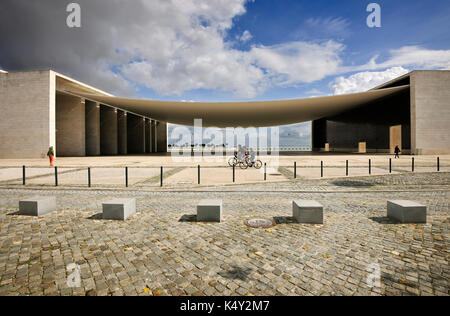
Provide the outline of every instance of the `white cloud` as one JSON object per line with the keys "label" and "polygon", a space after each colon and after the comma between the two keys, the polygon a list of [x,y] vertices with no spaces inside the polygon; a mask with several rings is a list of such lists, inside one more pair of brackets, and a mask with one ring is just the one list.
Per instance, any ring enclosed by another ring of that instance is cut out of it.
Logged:
{"label": "white cloud", "polygon": [[258,66],[266,70],[269,76],[279,85],[289,85],[301,82],[304,83],[310,83],[324,78],[329,75],[335,74],[341,63],[340,54],[345,47],[341,44],[337,43],[333,41],[329,41],[321,44],[301,42],[291,42],[273,46],[261,46],[253,47],[250,53],[251,57]]}
{"label": "white cloud", "polygon": [[249,31],[247,30],[245,30],[241,36],[240,35],[239,40],[245,43],[246,42],[247,42],[253,38],[253,37]]}
{"label": "white cloud", "polygon": [[427,69],[450,70],[450,50],[432,50],[417,46],[405,46],[398,49],[389,50],[390,56],[384,61],[377,64],[378,55],[376,55],[366,64],[358,66],[345,67],[341,67],[340,72],[343,73],[367,70],[376,70],[385,69],[391,67],[409,67],[416,70],[423,69]]}
{"label": "white cloud", "polygon": [[441,69],[450,70],[450,50],[431,50],[427,49],[417,46],[406,46],[399,49],[391,50],[392,57],[385,62],[378,65],[382,67],[399,66],[397,65],[409,66],[409,65],[424,69]]}
{"label": "white cloud", "polygon": [[305,21],[305,25],[308,27],[309,31],[314,31],[320,35],[320,34],[329,36],[331,34],[338,36],[347,36],[350,32],[350,23],[347,19],[340,17],[328,17],[326,18],[310,18]]}
{"label": "white cloud", "polygon": [[409,72],[408,70],[402,67],[393,67],[381,72],[362,72],[354,74],[346,78],[341,76],[337,78],[332,82],[330,84],[330,88],[335,95],[340,94],[345,94],[361,92],[369,90],[381,84],[396,78],[405,74]]}
{"label": "white cloud", "polygon": [[318,89],[312,89],[308,91],[307,90],[306,94],[311,95],[316,95],[323,94],[324,92]]}

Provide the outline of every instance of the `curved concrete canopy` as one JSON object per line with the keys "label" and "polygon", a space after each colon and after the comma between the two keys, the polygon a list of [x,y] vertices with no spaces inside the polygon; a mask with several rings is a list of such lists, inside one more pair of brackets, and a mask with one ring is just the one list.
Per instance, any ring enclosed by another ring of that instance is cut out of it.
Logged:
{"label": "curved concrete canopy", "polygon": [[341,113],[366,104],[377,99],[392,95],[409,88],[409,85],[351,94],[302,99],[274,101],[240,102],[177,102],[122,98],[110,96],[88,94],[66,91],[85,98],[128,111],[157,120],[182,125],[193,125],[195,119],[203,119],[203,127],[256,127],[285,125],[315,120]]}

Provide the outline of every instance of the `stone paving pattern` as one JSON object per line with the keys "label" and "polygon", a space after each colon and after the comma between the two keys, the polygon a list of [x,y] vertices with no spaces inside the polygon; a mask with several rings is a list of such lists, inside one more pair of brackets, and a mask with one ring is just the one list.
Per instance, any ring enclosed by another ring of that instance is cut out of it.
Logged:
{"label": "stone paving pattern", "polygon": [[[0,190],[0,295],[431,295],[448,296],[450,292],[449,237],[449,173],[435,174],[406,174],[342,180],[338,185],[331,180],[306,181],[213,188],[218,192],[146,192],[135,190],[37,190],[14,188]],[[386,218],[386,203],[387,199],[409,199],[428,205],[428,223],[420,225],[398,224]],[[102,202],[113,197],[136,197],[138,213],[126,222],[102,220],[100,215]],[[36,218],[16,215],[19,199],[40,194],[57,196],[58,212]],[[324,205],[324,225],[296,224],[292,218],[291,201],[295,199],[315,199]],[[223,222],[210,224],[195,222],[196,205],[202,198],[223,199]],[[246,227],[242,222],[252,217],[275,218],[278,225],[269,229],[254,229]],[[81,266],[81,288],[70,288],[67,284],[67,265],[75,263]],[[367,284],[368,266],[377,262],[381,268],[381,287],[370,288]],[[310,193],[274,192],[278,190],[300,190],[306,188],[318,191]],[[383,188],[389,191],[392,187],[406,192],[379,192]],[[337,187],[356,192],[334,192]],[[413,189],[427,188],[420,193]]]}

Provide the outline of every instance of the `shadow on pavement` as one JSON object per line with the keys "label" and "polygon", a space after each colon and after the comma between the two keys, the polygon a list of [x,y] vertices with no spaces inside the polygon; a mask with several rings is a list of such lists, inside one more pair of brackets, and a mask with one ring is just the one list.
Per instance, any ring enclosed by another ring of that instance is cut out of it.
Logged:
{"label": "shadow on pavement", "polygon": [[221,276],[228,279],[238,279],[243,281],[247,281],[248,277],[252,271],[252,269],[248,268],[242,268],[235,265],[233,265],[230,270],[223,271],[218,273]]}
{"label": "shadow on pavement", "polygon": [[183,215],[179,220],[179,222],[197,222],[197,215]]}
{"label": "shadow on pavement", "polygon": [[277,225],[282,224],[291,224],[298,223],[296,219],[294,217],[282,216],[275,216],[277,217],[273,217],[273,219]]}

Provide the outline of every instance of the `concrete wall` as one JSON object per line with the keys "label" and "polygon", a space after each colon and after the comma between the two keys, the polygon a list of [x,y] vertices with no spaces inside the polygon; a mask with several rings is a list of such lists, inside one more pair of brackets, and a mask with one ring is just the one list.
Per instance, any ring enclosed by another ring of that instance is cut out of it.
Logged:
{"label": "concrete wall", "polygon": [[167,152],[167,123],[165,122],[157,122],[157,152],[163,153]]}
{"label": "concrete wall", "polygon": [[59,156],[71,156],[75,157],[86,156],[85,115],[85,103],[78,97],[58,93],[56,96],[56,149]]}
{"label": "concrete wall", "polygon": [[127,124],[128,138],[128,154],[141,154],[145,153],[145,122],[142,117],[137,116],[132,114],[127,115],[128,120]]}
{"label": "concrete wall", "polygon": [[118,113],[118,151],[120,155],[124,155],[128,154],[128,145],[127,132],[127,113],[119,110]]}
{"label": "concrete wall", "polygon": [[96,156],[101,155],[101,148],[100,143],[101,139],[100,126],[100,105],[96,102],[85,100],[85,121],[86,129],[85,127],[86,141],[86,156]]}
{"label": "concrete wall", "polygon": [[102,105],[100,109],[101,127],[101,155],[118,155],[118,124],[117,115],[116,111],[112,108]]}
{"label": "concrete wall", "polygon": [[414,71],[411,75],[411,128],[412,130],[411,141],[414,154],[450,154],[450,71]]}
{"label": "concrete wall", "polygon": [[343,113],[335,116],[322,119],[313,122],[312,131],[312,145],[314,150],[321,150],[325,147],[325,143],[329,143],[330,151],[349,152],[357,152],[359,142],[366,142],[367,152],[371,152],[390,153],[390,134],[391,126],[401,125],[403,152],[406,153],[410,151],[410,92],[407,90],[393,96],[387,97],[376,101],[354,110]]}
{"label": "concrete wall", "polygon": [[[35,71],[31,72],[11,73],[0,73],[0,109],[2,117],[0,123],[0,158],[36,158],[45,157],[48,150],[49,146],[56,146],[55,137],[55,73],[51,71]],[[59,149],[55,148],[57,156]]]}

